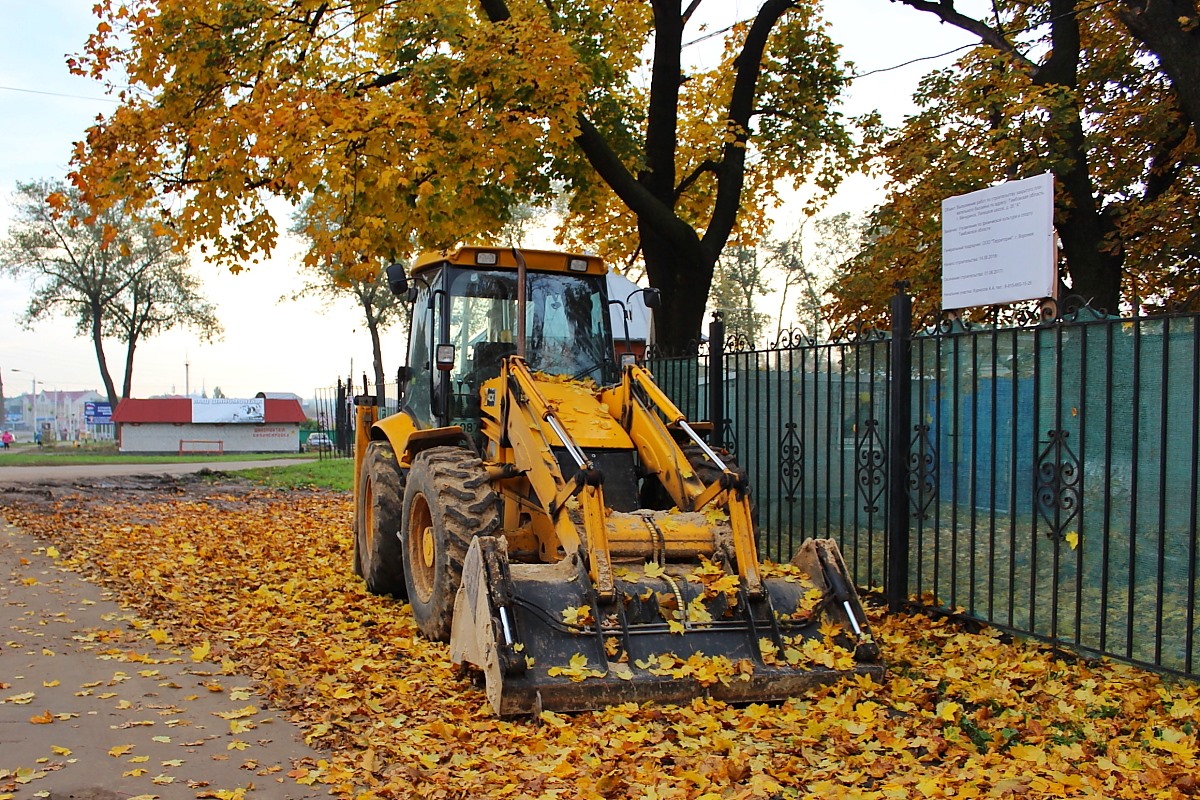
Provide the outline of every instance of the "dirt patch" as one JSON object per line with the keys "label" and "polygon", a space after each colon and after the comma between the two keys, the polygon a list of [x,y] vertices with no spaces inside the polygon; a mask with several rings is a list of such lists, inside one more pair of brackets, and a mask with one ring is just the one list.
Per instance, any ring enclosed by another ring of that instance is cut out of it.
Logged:
{"label": "dirt patch", "polygon": [[231,473],[208,469],[177,475],[165,474],[118,475],[101,478],[53,478],[17,484],[0,485],[0,505],[76,507],[86,508],[101,504],[123,504],[175,500],[206,502],[218,507],[251,501],[254,495],[263,493],[261,487]]}

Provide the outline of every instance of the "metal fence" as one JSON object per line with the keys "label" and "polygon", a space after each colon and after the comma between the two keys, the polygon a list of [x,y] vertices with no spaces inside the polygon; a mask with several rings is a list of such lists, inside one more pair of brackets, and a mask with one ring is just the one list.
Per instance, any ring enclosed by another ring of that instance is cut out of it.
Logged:
{"label": "metal fence", "polygon": [[315,390],[317,430],[327,435],[332,444],[331,448],[313,450],[323,458],[348,458],[353,455],[354,423],[353,397],[366,393],[374,394],[381,409],[381,415],[386,416],[395,413],[398,407],[398,387],[395,383],[372,387],[365,374],[357,384],[352,377],[337,380],[335,386]]}
{"label": "metal fence", "polygon": [[905,317],[907,298],[899,295],[893,332],[861,331],[844,340],[819,342],[791,332],[764,350],[728,342],[693,357],[652,359],[649,366],[688,413],[705,419],[715,407],[708,376],[722,376],[724,443],[752,476],[763,555],[783,561],[810,535],[837,539],[859,585],[884,589],[893,601],[954,610],[1016,632],[1171,672],[1197,677],[1197,519],[1200,514],[1200,326],[1195,313],[1114,319],[1077,306],[1063,312],[1050,300],[1016,323],[971,325],[942,318],[911,330]]}

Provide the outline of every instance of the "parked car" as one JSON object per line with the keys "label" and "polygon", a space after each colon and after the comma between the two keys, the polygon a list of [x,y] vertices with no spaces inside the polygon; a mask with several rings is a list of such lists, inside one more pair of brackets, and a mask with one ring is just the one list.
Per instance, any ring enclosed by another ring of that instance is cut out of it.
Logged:
{"label": "parked car", "polygon": [[308,437],[306,444],[306,450],[311,451],[325,451],[333,449],[333,442],[331,438],[328,434],[321,432],[315,432]]}

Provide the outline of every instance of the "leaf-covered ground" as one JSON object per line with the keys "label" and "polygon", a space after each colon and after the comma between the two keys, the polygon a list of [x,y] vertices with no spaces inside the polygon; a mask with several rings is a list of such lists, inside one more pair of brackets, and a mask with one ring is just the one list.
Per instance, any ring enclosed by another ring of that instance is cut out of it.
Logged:
{"label": "leaf-covered ground", "polygon": [[83,496],[36,507],[18,502],[2,510],[9,520],[54,545],[62,561],[113,589],[140,615],[145,636],[185,653],[208,652],[255,676],[271,699],[307,729],[309,741],[329,754],[326,760],[293,776],[348,797],[822,798],[1021,797],[1183,798],[1200,795],[1197,743],[1200,703],[1197,688],[1122,665],[1068,659],[1045,648],[964,631],[943,620],[873,613],[873,623],[890,668],[884,684],[853,680],[782,705],[739,708],[700,699],[686,707],[626,706],[570,716],[547,713],[537,720],[501,721],[492,717],[481,690],[450,666],[447,648],[418,638],[405,605],[368,594],[350,569],[350,500],[345,494],[251,490],[230,494],[108,502]]}

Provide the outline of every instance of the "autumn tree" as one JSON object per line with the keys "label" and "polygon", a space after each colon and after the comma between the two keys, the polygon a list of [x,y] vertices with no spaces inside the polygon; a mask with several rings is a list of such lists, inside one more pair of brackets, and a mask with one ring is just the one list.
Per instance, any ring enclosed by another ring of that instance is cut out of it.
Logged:
{"label": "autumn tree", "polygon": [[1052,171],[1056,182],[1055,225],[1061,245],[1061,275],[1064,291],[1080,295],[1099,308],[1114,312],[1136,297],[1145,306],[1161,305],[1200,286],[1200,241],[1193,223],[1200,203],[1200,153],[1171,81],[1108,8],[1057,0],[1035,3],[997,2],[998,19],[980,20],[957,13],[952,3],[901,1],[979,35],[982,43],[951,67],[925,77],[915,98],[921,107],[881,149],[878,162],[889,178],[889,200],[872,214],[869,245],[854,271],[835,287],[834,313],[842,320],[881,315],[897,278],[909,279],[920,309],[936,308],[940,297],[940,204],[943,199],[1008,180]]}
{"label": "autumn tree", "polygon": [[[101,22],[72,69],[104,79],[120,74],[120,107],[93,127],[76,149],[74,179],[94,204],[123,198],[138,207],[162,192],[177,198],[171,223],[182,242],[205,242],[210,256],[238,265],[271,251],[278,233],[265,195],[314,204],[322,218],[339,219],[337,229],[313,233],[309,262],[335,257],[344,263],[406,257],[415,246],[440,248],[496,236],[523,204],[544,205],[561,189],[569,195],[562,242],[595,250],[620,265],[642,257],[650,283],[664,293],[656,325],[668,349],[698,335],[717,257],[730,239],[749,245],[762,234],[779,185],[804,179],[830,191],[854,156],[848,122],[833,109],[846,81],[813,0],[765,0],[751,16],[725,31],[706,31],[697,21],[701,0],[610,3],[606,0],[416,0],[404,3],[331,3],[324,0],[133,0],[97,6]],[[691,40],[720,34],[724,55],[705,68],[688,68],[684,50]]]}
{"label": "autumn tree", "polygon": [[[345,299],[352,301],[361,312],[371,342],[373,376],[379,400],[383,401],[383,388],[386,382],[381,334],[384,329],[396,322],[403,322],[407,328],[406,307],[402,300],[391,293],[384,272],[390,262],[379,259],[368,259],[361,255],[348,262],[343,261],[341,255],[331,255],[319,260],[306,259],[304,267],[305,280],[301,288],[287,297],[294,300],[309,296],[334,301]],[[316,238],[330,238],[341,224],[339,219],[322,216],[324,209],[310,200],[304,203],[293,219],[292,232],[311,241]],[[400,350],[404,351],[405,341],[400,338]]]}
{"label": "autumn tree", "polygon": [[[29,279],[33,293],[21,320],[30,327],[57,314],[74,320],[77,334],[91,339],[108,399],[115,409],[120,399],[130,396],[136,347],[144,340],[175,327],[190,327],[207,341],[222,334],[213,306],[201,296],[198,279],[189,273],[188,260],[174,249],[174,238],[156,233],[154,224],[131,217],[117,204],[94,218],[75,192],[58,183],[43,181],[18,184],[14,207],[14,221],[0,245],[0,269]],[[109,364],[105,343],[114,340],[123,344],[123,379],[118,393]]]}

